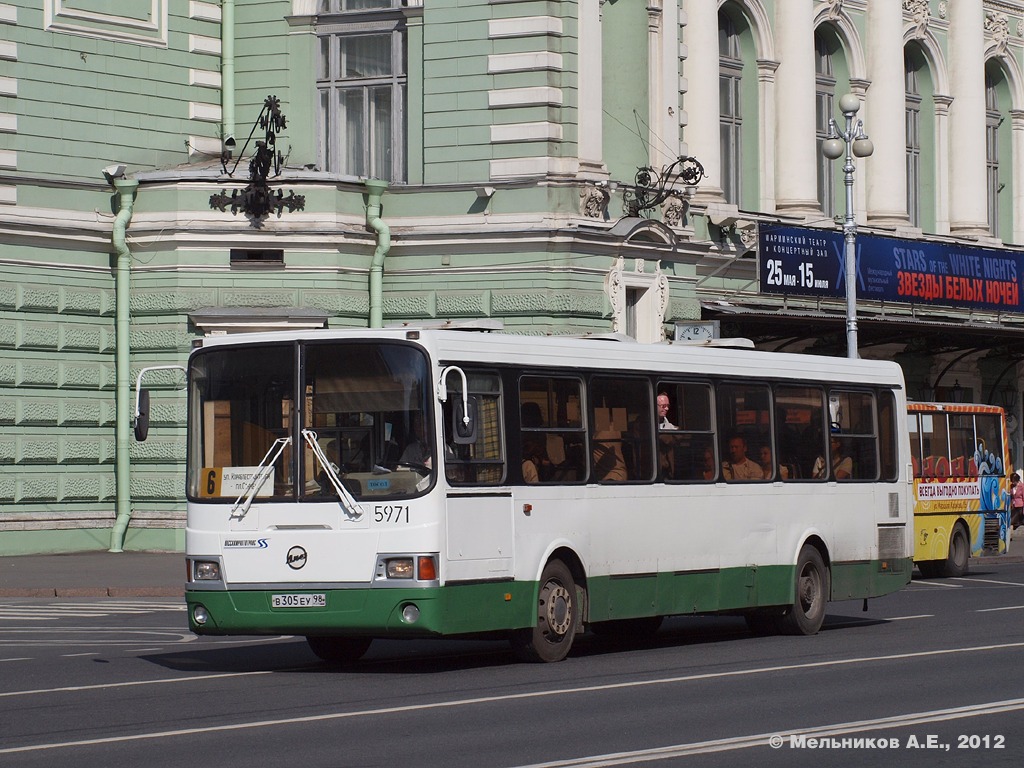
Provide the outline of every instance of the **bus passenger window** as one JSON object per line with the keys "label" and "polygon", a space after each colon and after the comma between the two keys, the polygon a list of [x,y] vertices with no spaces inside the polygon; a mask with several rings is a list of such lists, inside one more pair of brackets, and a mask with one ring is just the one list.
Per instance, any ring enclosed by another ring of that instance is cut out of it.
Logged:
{"label": "bus passenger window", "polygon": [[[587,458],[585,451],[585,434],[582,410],[582,382],[575,378],[524,376],[519,382],[520,436],[519,444],[523,482],[556,483],[576,483],[585,481]],[[536,468],[536,481],[532,479]]]}
{"label": "bus passenger window", "polygon": [[601,483],[613,483],[629,481],[650,481],[653,475],[651,392],[647,379],[611,378],[594,377],[589,389],[592,480]]}
{"label": "bus passenger window", "polygon": [[753,481],[766,479],[763,471],[751,454],[761,444],[770,444],[771,428],[770,392],[767,385],[755,384],[720,384],[717,389],[718,397],[718,425],[720,429],[721,450],[723,458],[721,466],[723,478],[727,481]]}
{"label": "bus passenger window", "polygon": [[660,405],[668,401],[667,424],[660,419],[662,408],[658,408],[657,459],[658,478],[665,482],[696,482],[713,481],[717,478],[718,466],[712,422],[711,388],[705,383],[669,381],[662,380],[657,382],[656,388]]}

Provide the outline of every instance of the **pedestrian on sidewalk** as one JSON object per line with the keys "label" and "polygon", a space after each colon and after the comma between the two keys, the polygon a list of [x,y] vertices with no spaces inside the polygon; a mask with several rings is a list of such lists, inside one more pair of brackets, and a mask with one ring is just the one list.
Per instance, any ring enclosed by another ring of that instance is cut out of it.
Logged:
{"label": "pedestrian on sidewalk", "polygon": [[1015,530],[1024,523],[1024,485],[1019,474],[1015,472],[1011,476],[1010,480],[1011,524],[1012,529]]}

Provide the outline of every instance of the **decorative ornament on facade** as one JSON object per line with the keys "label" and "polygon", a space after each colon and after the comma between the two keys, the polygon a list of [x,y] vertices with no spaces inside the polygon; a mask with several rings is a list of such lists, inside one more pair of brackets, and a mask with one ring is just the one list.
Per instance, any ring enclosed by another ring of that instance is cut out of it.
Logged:
{"label": "decorative ornament on facade", "polygon": [[1006,14],[995,11],[987,11],[984,24],[985,32],[996,44],[996,54],[1005,54],[1010,37],[1009,24],[1009,20]]}
{"label": "decorative ornament on facade", "polygon": [[841,17],[843,12],[843,0],[828,0],[828,17],[833,20]]}
{"label": "decorative ornament on facade", "polygon": [[[655,261],[655,270],[653,274],[646,273],[646,260],[640,257],[634,260],[634,271],[628,272],[625,268],[624,257],[620,255],[616,260],[615,265],[605,277],[605,289],[612,308],[612,332],[617,333],[626,333],[626,313],[627,287],[642,288],[646,295],[652,295],[654,300],[655,324],[659,327],[664,322],[669,302],[669,286],[667,277],[661,270],[660,261]],[[661,339],[648,339],[649,341]]]}
{"label": "decorative ornament on facade", "polygon": [[905,13],[909,14],[913,22],[912,35],[913,39],[922,39],[925,35],[930,19],[930,7],[929,0],[903,0],[903,9]]}
{"label": "decorative ornament on facade", "polygon": [[681,210],[678,219],[682,222],[689,207],[686,189],[676,186],[680,183],[689,189],[697,185],[704,176],[704,169],[696,158],[688,156],[681,156],[657,173],[653,167],[642,167],[637,170],[634,186],[620,185],[623,192],[623,204],[627,217],[642,217],[646,211],[651,211],[660,206],[671,198],[677,200]]}
{"label": "decorative ornament on facade", "polygon": [[276,138],[286,126],[286,118],[280,109],[280,100],[275,96],[268,96],[248,138],[230,172],[226,165],[233,155],[227,146],[221,156],[222,172],[230,177],[235,172],[257,127],[265,131],[264,139],[255,141],[256,148],[249,164],[249,184],[242,190],[234,189],[229,196],[221,191],[210,196],[210,208],[226,212],[229,206],[233,215],[241,212],[250,218],[256,228],[260,227],[264,219],[273,211],[279,218],[286,207],[291,212],[304,209],[305,198],[290,191],[286,196],[281,189],[272,190],[266,181],[273,167],[275,177],[280,175],[284,157],[276,148]]}
{"label": "decorative ornament on facade", "polygon": [[602,220],[607,218],[607,208],[610,198],[610,193],[605,187],[585,186],[580,191],[580,211],[583,216]]}
{"label": "decorative ornament on facade", "polygon": [[947,0],[944,0],[938,4],[938,14],[941,19],[946,19],[948,16],[948,4]]}
{"label": "decorative ornament on facade", "polygon": [[685,224],[685,217],[687,210],[687,206],[684,201],[675,197],[670,197],[662,206],[662,221],[668,226],[674,228],[682,228]]}

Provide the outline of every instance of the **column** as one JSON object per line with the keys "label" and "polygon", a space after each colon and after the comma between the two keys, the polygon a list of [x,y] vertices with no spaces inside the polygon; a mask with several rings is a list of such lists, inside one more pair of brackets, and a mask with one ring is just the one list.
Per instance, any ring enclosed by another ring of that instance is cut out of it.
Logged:
{"label": "column", "polygon": [[820,217],[820,209],[817,198],[815,123],[815,79],[812,0],[786,0],[776,4],[774,31],[777,37],[777,57],[780,63],[776,73],[777,112],[775,153],[776,157],[776,210],[781,213]]}
{"label": "column", "polygon": [[601,20],[601,0],[582,0],[579,4],[578,39],[579,52],[578,79],[578,149],[580,165],[580,176],[591,178],[607,178],[608,173],[603,158],[603,100],[602,81],[603,69],[602,54],[603,48]]}
{"label": "column", "polygon": [[988,236],[986,153],[986,115],[984,67],[984,12],[982,0],[957,0],[949,4],[949,66],[952,100],[949,125],[950,231],[951,235]]}
{"label": "column", "polygon": [[721,182],[721,162],[719,82],[718,20],[717,2],[691,2],[686,5],[686,25],[683,29],[683,38],[686,44],[685,60],[682,69],[685,76],[685,88],[686,126],[684,131],[687,153],[697,158],[704,168],[706,176],[696,188],[695,203],[723,202]]}
{"label": "column", "polygon": [[874,155],[861,162],[866,178],[868,223],[890,226],[909,223],[906,207],[907,196],[906,159],[906,97],[903,46],[903,16],[902,5],[891,0],[869,0],[867,11],[867,38],[868,76],[871,83],[864,110],[865,132],[871,136],[874,146]]}

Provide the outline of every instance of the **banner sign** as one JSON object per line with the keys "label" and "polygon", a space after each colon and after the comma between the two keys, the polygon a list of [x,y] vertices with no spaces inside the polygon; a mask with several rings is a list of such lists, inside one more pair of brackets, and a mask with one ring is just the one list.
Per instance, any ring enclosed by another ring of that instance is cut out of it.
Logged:
{"label": "banner sign", "polygon": [[[1021,282],[1024,271],[1024,253],[959,244],[911,240],[868,234],[857,234],[856,245],[857,300],[947,305],[961,308],[1017,312],[1024,312]],[[761,293],[845,298],[844,234],[836,230],[759,224],[759,280]]]}

